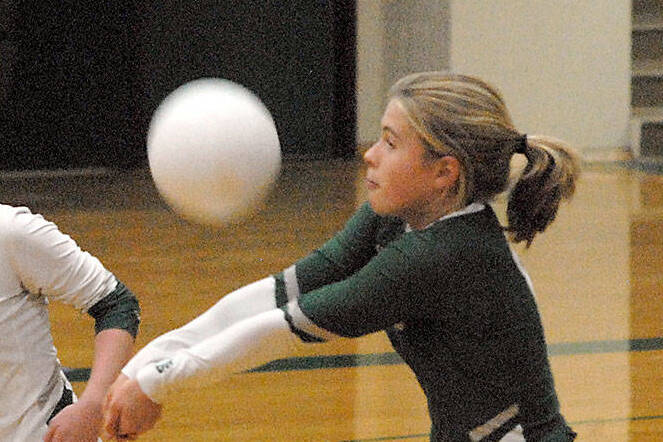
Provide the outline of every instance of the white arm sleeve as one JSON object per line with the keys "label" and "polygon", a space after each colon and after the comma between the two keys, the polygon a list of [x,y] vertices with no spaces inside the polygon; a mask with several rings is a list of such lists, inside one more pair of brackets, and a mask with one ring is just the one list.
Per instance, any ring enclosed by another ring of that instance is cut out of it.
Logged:
{"label": "white arm sleeve", "polygon": [[150,363],[164,359],[179,350],[189,348],[206,339],[219,333],[231,325],[241,320],[276,308],[275,291],[275,280],[272,276],[243,287],[225,296],[207,311],[182,327],[171,331],[160,336],[152,341],[135,355],[121,371],[130,378],[135,378],[139,370]]}
{"label": "white arm sleeve", "polygon": [[196,376],[196,380],[202,373],[213,374],[214,379],[222,379],[234,373],[256,367],[276,359],[294,355],[301,341],[290,329],[283,311],[279,309],[274,309],[236,323],[217,334],[188,348],[181,349],[166,359],[148,364],[138,371],[136,379],[143,391],[154,401],[160,403],[172,388],[176,387],[177,383]]}

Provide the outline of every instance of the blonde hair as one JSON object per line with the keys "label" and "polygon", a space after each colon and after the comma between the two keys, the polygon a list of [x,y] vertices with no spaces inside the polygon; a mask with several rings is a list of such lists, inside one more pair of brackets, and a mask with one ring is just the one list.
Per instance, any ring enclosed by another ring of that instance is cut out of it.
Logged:
{"label": "blonde hair", "polygon": [[526,241],[529,246],[537,233],[543,232],[555,218],[561,199],[570,199],[575,189],[575,184],[580,172],[579,162],[573,150],[562,141],[552,137],[521,134],[514,126],[503,99],[497,90],[478,78],[441,72],[424,72],[409,75],[396,82],[389,92],[389,98],[397,100],[404,108],[410,121],[431,156],[451,155],[457,158],[462,166],[456,190],[456,209],[474,202],[488,202],[508,188],[512,154],[525,154],[527,165],[509,195],[507,207],[508,231],[514,242]]}

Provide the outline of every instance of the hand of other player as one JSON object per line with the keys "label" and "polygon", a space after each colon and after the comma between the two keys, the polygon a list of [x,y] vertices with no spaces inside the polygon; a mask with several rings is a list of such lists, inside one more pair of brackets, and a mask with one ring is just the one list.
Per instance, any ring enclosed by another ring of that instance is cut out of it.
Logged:
{"label": "hand of other player", "polygon": [[48,430],[44,438],[44,442],[61,442],[66,441],[97,442],[103,420],[102,404],[83,401],[79,401],[66,407],[53,418],[48,426]]}
{"label": "hand of other player", "polygon": [[112,439],[123,440],[133,440],[139,435],[151,429],[160,417],[162,409],[161,405],[154,402],[142,391],[138,383],[121,374],[109,390],[104,408],[104,429]]}

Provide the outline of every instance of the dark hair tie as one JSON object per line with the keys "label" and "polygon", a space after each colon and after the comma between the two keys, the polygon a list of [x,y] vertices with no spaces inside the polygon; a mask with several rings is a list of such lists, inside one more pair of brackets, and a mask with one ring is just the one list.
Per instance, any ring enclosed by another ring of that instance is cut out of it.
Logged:
{"label": "dark hair tie", "polygon": [[515,153],[524,154],[526,154],[528,147],[527,136],[525,133],[523,136],[518,139],[515,151]]}

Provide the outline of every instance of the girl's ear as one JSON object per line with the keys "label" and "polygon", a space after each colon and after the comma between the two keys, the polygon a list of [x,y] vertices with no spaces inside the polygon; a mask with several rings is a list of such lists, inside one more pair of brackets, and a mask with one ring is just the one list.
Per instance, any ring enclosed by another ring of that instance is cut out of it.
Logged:
{"label": "girl's ear", "polygon": [[461,165],[457,158],[450,156],[443,156],[443,157],[436,159],[434,164],[435,172],[434,185],[441,190],[447,190],[456,187],[461,171]]}

